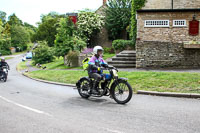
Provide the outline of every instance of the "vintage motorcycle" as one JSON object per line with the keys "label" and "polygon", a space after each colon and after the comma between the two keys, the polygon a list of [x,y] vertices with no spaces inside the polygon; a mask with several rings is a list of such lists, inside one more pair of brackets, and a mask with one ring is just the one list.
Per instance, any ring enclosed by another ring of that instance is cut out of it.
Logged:
{"label": "vintage motorcycle", "polygon": [[115,100],[118,104],[125,104],[129,102],[131,100],[133,92],[131,85],[128,83],[128,79],[124,78],[119,78],[117,72],[118,74],[118,69],[112,66],[108,66],[107,70],[108,70],[110,74],[105,74],[105,76],[104,76],[99,84],[98,91],[99,89],[99,93],[98,95],[94,94],[92,94],[92,91],[94,79],[93,79],[89,77],[82,77],[76,84],[76,86],[81,97],[85,98],[89,98],[91,96],[96,97],[109,96]]}
{"label": "vintage motorcycle", "polygon": [[1,70],[0,75],[0,80],[3,80],[5,83],[7,81],[8,71],[8,70],[7,66],[4,66],[0,68],[0,72]]}

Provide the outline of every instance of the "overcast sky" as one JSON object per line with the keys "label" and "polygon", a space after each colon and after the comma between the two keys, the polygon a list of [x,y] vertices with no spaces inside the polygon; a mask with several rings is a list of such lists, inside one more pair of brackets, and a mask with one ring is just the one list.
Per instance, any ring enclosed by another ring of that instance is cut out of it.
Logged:
{"label": "overcast sky", "polygon": [[39,22],[41,14],[47,14],[52,11],[59,12],[57,13],[64,14],[70,12],[76,12],[77,10],[81,10],[87,8],[94,10],[98,9],[102,4],[103,2],[103,0],[0,0],[0,11],[3,11],[7,13],[7,17],[13,13],[14,13],[24,22],[28,22],[29,24],[36,25],[36,22]]}

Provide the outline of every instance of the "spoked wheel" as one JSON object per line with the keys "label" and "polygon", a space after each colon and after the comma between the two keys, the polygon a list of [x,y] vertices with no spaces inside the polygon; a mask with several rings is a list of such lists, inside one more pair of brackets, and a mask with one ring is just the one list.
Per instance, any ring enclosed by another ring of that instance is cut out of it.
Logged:
{"label": "spoked wheel", "polygon": [[89,92],[90,88],[90,84],[89,80],[85,79],[83,80],[82,80],[80,84],[81,84],[80,89],[78,89],[78,91],[81,97],[85,98],[89,98],[90,97]]}
{"label": "spoked wheel", "polygon": [[113,95],[113,99],[119,104],[125,104],[131,100],[132,96],[133,93],[132,88],[128,82],[126,81],[125,81],[119,80],[121,81],[117,81],[119,82],[115,84],[112,94]]}

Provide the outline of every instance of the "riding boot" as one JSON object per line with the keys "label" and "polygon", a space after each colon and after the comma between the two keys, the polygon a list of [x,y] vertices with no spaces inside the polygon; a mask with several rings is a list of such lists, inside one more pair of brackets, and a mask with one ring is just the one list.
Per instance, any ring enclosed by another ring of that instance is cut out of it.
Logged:
{"label": "riding boot", "polygon": [[93,83],[92,93],[97,95],[98,94],[99,94],[98,90],[98,86],[99,82],[95,81]]}

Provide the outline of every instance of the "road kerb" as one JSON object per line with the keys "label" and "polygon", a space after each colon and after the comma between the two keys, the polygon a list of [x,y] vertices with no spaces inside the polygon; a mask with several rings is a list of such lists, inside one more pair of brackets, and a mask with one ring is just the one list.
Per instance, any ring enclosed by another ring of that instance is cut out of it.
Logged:
{"label": "road kerb", "polygon": [[36,81],[37,81],[50,84],[59,85],[63,86],[76,87],[76,85],[74,84],[68,84],[55,82],[44,80],[33,78],[23,73],[21,74],[26,77],[27,77]]}
{"label": "road kerb", "polygon": [[200,98],[200,94],[197,94],[193,93],[195,94],[191,93],[179,93],[167,92],[163,92],[149,91],[138,90],[137,93],[137,94],[152,95],[161,96],[172,97],[176,97],[191,98]]}

